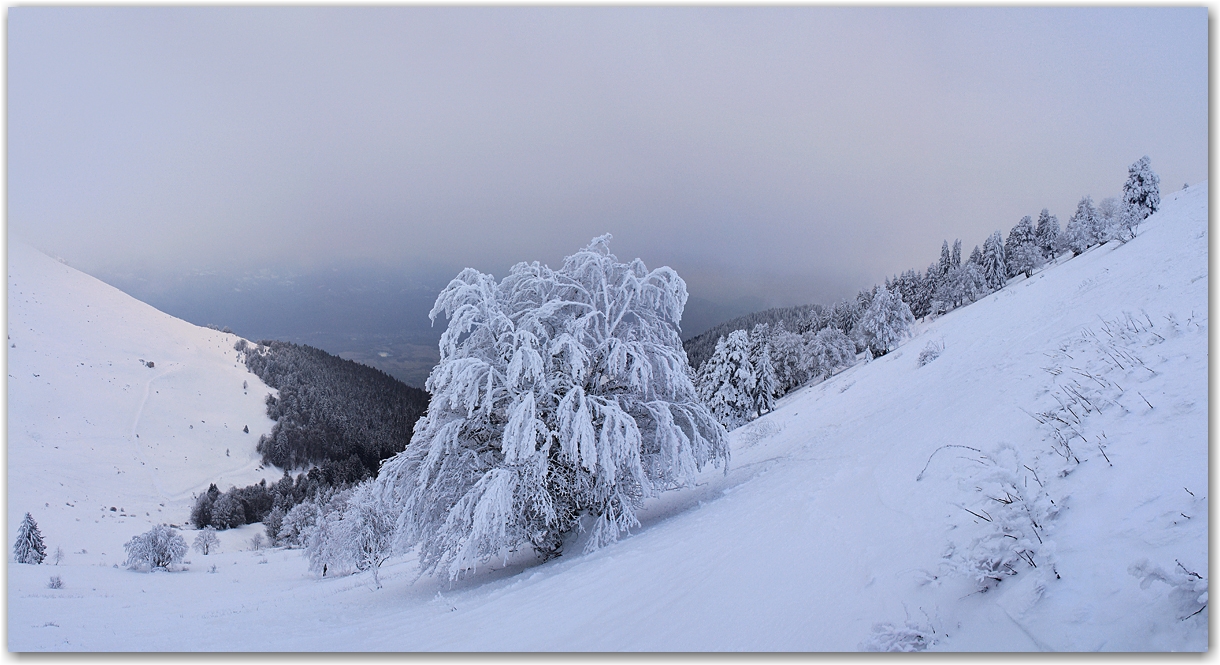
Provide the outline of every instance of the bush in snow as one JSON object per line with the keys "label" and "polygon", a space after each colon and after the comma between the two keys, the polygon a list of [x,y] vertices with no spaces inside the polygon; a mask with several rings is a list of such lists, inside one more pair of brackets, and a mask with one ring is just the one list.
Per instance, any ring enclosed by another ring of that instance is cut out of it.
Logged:
{"label": "bush in snow", "polygon": [[970,506],[961,506],[980,527],[970,544],[959,551],[957,546],[952,547],[947,556],[958,568],[976,581],[981,589],[986,590],[1023,570],[1044,566],[1055,576],[1053,544],[1045,537],[1046,525],[1057,516],[1059,508],[1043,489],[1036,473],[1021,462],[1020,454],[1012,445],[1002,444],[995,453],[980,455],[981,468],[968,482],[974,496]]}
{"label": "bush in snow", "polygon": [[265,541],[263,534],[257,533],[248,540],[250,551],[259,551],[263,549]]}
{"label": "bush in snow", "polygon": [[1186,568],[1180,561],[1176,561],[1177,567],[1167,571],[1159,566],[1155,566],[1146,558],[1129,566],[1128,571],[1131,575],[1141,578],[1140,589],[1148,589],[1155,580],[1171,586],[1170,599],[1177,607],[1180,613],[1179,620],[1183,620],[1199,614],[1208,606],[1208,580],[1199,574]]}
{"label": "bush in snow", "polygon": [[921,367],[929,363],[939,357],[944,348],[943,342],[938,344],[936,341],[929,341],[918,357],[918,363]]}
{"label": "bush in snow", "polygon": [[172,564],[181,561],[187,551],[187,546],[183,537],[175,530],[163,525],[158,525],[146,533],[133,537],[124,547],[128,555],[126,565],[131,569],[147,568],[152,571],[158,568],[167,568]]}
{"label": "bush in snow", "polygon": [[859,651],[876,652],[915,652],[924,651],[939,640],[934,628],[927,622],[914,621],[908,616],[903,624],[897,626],[891,623],[883,623],[874,625],[872,634],[865,640],[858,645]]}
{"label": "bush in snow", "polygon": [[214,529],[209,526],[200,531],[194,540],[193,545],[195,549],[205,556],[219,547],[219,541]]}
{"label": "bush in snow", "polygon": [[46,551],[39,529],[31,514],[27,512],[19,526],[17,538],[13,546],[14,556],[17,563],[28,564],[40,564],[45,557]]}
{"label": "bush in snow", "polygon": [[1138,223],[1159,209],[1160,205],[1159,184],[1159,176],[1151,170],[1149,156],[1144,156],[1129,167],[1129,177],[1124,186],[1123,197],[1124,206],[1131,209]]}
{"label": "bush in snow", "polygon": [[892,349],[909,334],[910,328],[914,323],[914,318],[909,308],[897,295],[890,292],[882,286],[877,291],[868,307],[861,318],[860,326],[868,347],[876,355],[883,355]]}
{"label": "bush in snow", "polygon": [[53,589],[59,589],[63,588],[63,584],[62,580],[60,576],[51,576],[46,588]]}
{"label": "bush in snow", "polygon": [[598,238],[555,270],[538,263],[518,263],[501,282],[471,269],[464,270],[440,293],[430,317],[445,313],[450,322],[440,341],[441,360],[426,382],[432,400],[426,415],[417,423],[411,445],[382,466],[377,482],[396,513],[398,543],[418,548],[422,572],[446,565],[451,578],[491,558],[528,545],[544,556],[559,554],[565,536],[585,513],[595,518],[587,551],[614,542],[623,531],[639,523],[634,514],[641,500],[664,489],[686,485],[705,464],[728,462],[727,434],[696,395],[677,327],[688,295],[683,280],[667,266],[649,272],[641,260],[621,264],[608,250],[609,235]]}

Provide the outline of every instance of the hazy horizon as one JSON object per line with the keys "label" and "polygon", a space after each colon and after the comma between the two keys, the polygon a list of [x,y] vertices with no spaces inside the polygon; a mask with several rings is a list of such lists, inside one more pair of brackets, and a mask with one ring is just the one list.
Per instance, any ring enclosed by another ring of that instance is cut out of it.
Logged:
{"label": "hazy horizon", "polygon": [[[1046,207],[1065,224],[1080,197],[1120,195],[1128,164],[1148,154],[1167,192],[1208,178],[1208,29],[1206,8],[461,7],[265,8],[241,7],[13,7],[8,24],[8,232],[96,277],[182,303],[193,289],[255,273],[372,272],[432,289],[468,266],[502,277],[516,261],[555,264],[604,232],[618,257],[673,267],[689,284],[692,326],[743,308],[832,302],[909,268],[921,269],[936,258],[942,240],[962,239],[964,251]],[[342,323],[305,321],[293,335]]]}

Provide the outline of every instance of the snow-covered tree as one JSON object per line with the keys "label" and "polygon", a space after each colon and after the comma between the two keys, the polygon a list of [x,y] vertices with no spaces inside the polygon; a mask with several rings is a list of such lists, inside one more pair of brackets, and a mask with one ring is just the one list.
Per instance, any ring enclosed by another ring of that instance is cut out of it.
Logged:
{"label": "snow-covered tree", "polygon": [[810,355],[813,360],[817,371],[824,377],[830,377],[837,368],[851,365],[856,360],[854,343],[839,329],[832,327],[827,327],[818,331],[810,341]]}
{"label": "snow-covered tree", "polygon": [[280,505],[275,505],[269,513],[264,517],[263,521],[264,529],[269,540],[272,544],[276,543],[278,539],[280,529],[282,528],[283,519],[286,513]]}
{"label": "snow-covered tree", "polygon": [[938,267],[939,272],[942,276],[948,273],[952,266],[952,260],[949,246],[946,239],[942,244],[942,245]]}
{"label": "snow-covered tree", "polygon": [[772,411],[774,407],[774,400],[779,391],[778,384],[771,356],[771,345],[767,337],[762,337],[755,344],[755,356],[754,363],[756,374],[754,401],[755,413],[760,417],[763,413]]}
{"label": "snow-covered tree", "polygon": [[814,336],[813,331],[803,334],[787,331],[781,320],[773,330],[771,338],[771,357],[774,368],[779,394],[786,394],[813,378],[817,372],[813,358],[811,358],[808,340]]}
{"label": "snow-covered tree", "polygon": [[215,530],[211,527],[206,527],[199,532],[193,542],[194,548],[203,555],[207,555],[219,547],[219,540],[216,535]]}
{"label": "snow-covered tree", "polygon": [[755,396],[757,388],[757,376],[753,361],[752,344],[746,331],[738,330],[719,340],[712,356],[704,365],[699,380],[699,395],[716,420],[729,429],[733,429],[750,420],[755,410]]}
{"label": "snow-covered tree", "polygon": [[397,547],[417,548],[422,572],[444,566],[451,579],[492,558],[527,545],[544,556],[555,556],[583,514],[594,518],[587,551],[614,542],[622,532],[639,523],[634,515],[642,499],[665,489],[688,485],[705,464],[728,462],[727,433],[697,397],[677,328],[687,297],[685,282],[668,266],[649,271],[641,260],[621,264],[609,250],[608,234],[572,256],[557,271],[537,262],[516,264],[501,282],[470,268],[463,271],[441,292],[429,316],[446,315],[450,321],[440,340],[440,361],[426,381],[431,398],[427,414],[417,422],[411,446],[383,464],[377,480],[385,505],[395,512]]}
{"label": "snow-covered tree", "polygon": [[124,545],[128,556],[126,564],[129,568],[141,568],[146,566],[151,570],[158,568],[168,568],[171,564],[181,561],[188,549],[184,538],[175,530],[164,525],[159,525],[145,533],[134,537]]}
{"label": "snow-covered tree", "polygon": [[1129,176],[1123,190],[1123,203],[1132,209],[1136,217],[1141,221],[1157,211],[1160,207],[1159,176],[1151,170],[1149,156],[1143,156],[1129,167]]}
{"label": "snow-covered tree", "polygon": [[1100,228],[1098,220],[1098,215],[1091,196],[1085,196],[1080,201],[1076,212],[1069,220],[1064,232],[1067,246],[1077,256],[1090,247],[1101,241],[1098,235]]}
{"label": "snow-covered tree", "polygon": [[909,308],[900,298],[882,287],[877,290],[869,307],[862,316],[861,325],[868,346],[876,355],[882,355],[896,346],[909,332],[915,320]]}
{"label": "snow-covered tree", "polygon": [[1035,242],[1045,258],[1049,259],[1055,257],[1060,229],[1059,221],[1056,216],[1050,214],[1048,209],[1044,208],[1039,215],[1035,231]]}
{"label": "snow-covered tree", "polygon": [[245,510],[232,488],[227,492],[221,494],[211,507],[211,525],[218,529],[234,528],[245,524]]}
{"label": "snow-covered tree", "polygon": [[371,479],[358,485],[347,494],[336,495],[342,499],[342,507],[335,505],[317,520],[320,527],[312,533],[307,551],[312,569],[319,573],[326,570],[343,571],[353,569],[359,571],[372,570],[375,585],[380,588],[379,569],[392,553],[395,519],[394,513],[382,504],[382,496]]}
{"label": "snow-covered tree", "polygon": [[1031,265],[1033,255],[1041,253],[1034,251],[1032,252],[1022,248],[1029,247],[1036,248],[1036,233],[1030,216],[1025,216],[1011,229],[1004,246],[1008,277],[1013,277],[1024,272],[1028,276],[1036,266]]}
{"label": "snow-covered tree", "polygon": [[979,266],[981,270],[982,264],[982,253],[980,249],[979,245],[975,245],[970,255],[969,259],[969,263]]}
{"label": "snow-covered tree", "polygon": [[961,255],[961,249],[962,245],[960,239],[955,239],[952,250],[950,269],[959,268],[962,262]]}
{"label": "snow-covered tree", "polygon": [[40,564],[45,559],[46,549],[39,529],[31,514],[27,511],[18,529],[18,535],[13,547],[15,562],[25,564]]}
{"label": "snow-covered tree", "polygon": [[983,274],[989,288],[993,290],[997,290],[1003,287],[1007,278],[1007,263],[1004,251],[1004,247],[1000,232],[996,231],[984,241],[982,256],[982,264]]}

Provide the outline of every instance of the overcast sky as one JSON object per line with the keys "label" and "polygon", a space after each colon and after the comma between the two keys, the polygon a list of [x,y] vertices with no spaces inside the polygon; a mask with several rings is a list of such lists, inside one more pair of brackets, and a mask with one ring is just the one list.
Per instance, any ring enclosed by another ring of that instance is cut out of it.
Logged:
{"label": "overcast sky", "polygon": [[942,238],[962,237],[966,249],[1047,206],[1065,224],[1081,195],[1119,195],[1129,164],[1148,154],[1166,192],[1207,179],[1207,8],[937,8],[145,8],[11,7],[8,14],[8,221],[10,233],[91,272],[133,267],[171,271],[281,267],[307,269],[336,260],[455,272],[466,265],[501,276],[519,259],[557,263],[596,235],[611,231],[616,255],[677,268],[694,295],[713,300],[752,296],[774,305],[829,301],[936,258]]}

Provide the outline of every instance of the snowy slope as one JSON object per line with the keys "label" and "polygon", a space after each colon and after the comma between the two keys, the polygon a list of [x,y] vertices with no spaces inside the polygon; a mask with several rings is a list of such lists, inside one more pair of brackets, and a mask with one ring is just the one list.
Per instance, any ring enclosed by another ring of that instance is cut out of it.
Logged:
{"label": "snowy slope", "polygon": [[[1165,196],[1162,208],[1128,244],[1111,243],[1017,281],[992,296],[933,321],[895,352],[786,397],[776,411],[734,432],[732,470],[704,472],[697,487],[668,494],[646,507],[643,529],[592,556],[566,555],[542,566],[510,561],[455,584],[429,577],[415,581],[414,560],[395,560],[382,567],[382,590],[365,575],[317,580],[298,551],[240,552],[256,525],[223,534],[222,554],[194,558],[187,572],[147,575],[95,564],[61,567],[65,589],[45,589],[49,567],[9,564],[9,649],[458,650],[823,650],[920,646],[936,650],[1206,650],[1208,610],[1188,616],[1199,600],[1198,582],[1176,566],[1207,576],[1207,185]],[[966,570],[968,560],[1007,545],[993,526],[1028,506],[1039,524],[1033,561],[985,592]],[[942,356],[921,367],[916,359],[929,340],[945,344]],[[1006,495],[996,478],[1014,481]]]}
{"label": "snowy slope", "polygon": [[236,336],[194,326],[163,313],[91,277],[55,261],[24,244],[10,243],[8,250],[8,537],[11,544],[23,513],[32,512],[51,548],[61,546],[72,562],[108,562],[122,552],[122,543],[156,523],[182,523],[188,519],[192,494],[206,489],[209,483],[245,485],[265,477],[275,480],[283,471],[263,468],[255,448],[259,435],[270,431],[273,423],[266,415],[264,400],[270,389],[235,359]]}

